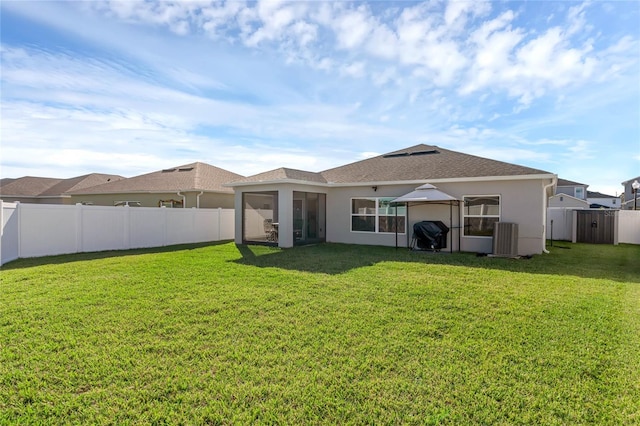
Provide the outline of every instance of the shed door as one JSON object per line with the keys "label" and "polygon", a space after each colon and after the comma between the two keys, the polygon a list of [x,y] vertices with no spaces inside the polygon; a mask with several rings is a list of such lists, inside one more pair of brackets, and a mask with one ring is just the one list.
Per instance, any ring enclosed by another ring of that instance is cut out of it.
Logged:
{"label": "shed door", "polygon": [[582,243],[607,244],[613,244],[614,240],[615,211],[603,210],[594,211],[586,210],[578,211],[577,213],[577,236],[576,241]]}

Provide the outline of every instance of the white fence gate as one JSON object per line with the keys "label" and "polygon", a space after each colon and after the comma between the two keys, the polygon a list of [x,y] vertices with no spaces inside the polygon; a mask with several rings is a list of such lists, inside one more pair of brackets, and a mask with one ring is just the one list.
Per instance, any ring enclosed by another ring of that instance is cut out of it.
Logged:
{"label": "white fence gate", "polygon": [[18,258],[33,257],[84,252],[167,246],[177,244],[217,241],[234,239],[234,209],[184,209],[100,206],[5,203],[0,200],[2,220],[0,259],[2,264]]}

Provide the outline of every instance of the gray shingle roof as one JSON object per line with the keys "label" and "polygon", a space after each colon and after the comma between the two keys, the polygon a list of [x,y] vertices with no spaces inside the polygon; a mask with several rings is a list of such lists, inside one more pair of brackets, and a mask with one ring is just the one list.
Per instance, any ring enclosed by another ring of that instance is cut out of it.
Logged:
{"label": "gray shingle roof", "polygon": [[619,196],[614,196],[597,192],[587,191],[587,198],[611,198],[611,199],[615,198],[619,198]]}
{"label": "gray shingle roof", "polygon": [[225,183],[243,178],[243,176],[205,163],[197,162],[179,166],[100,185],[89,188],[72,190],[67,193],[72,194],[95,194],[143,192],[166,192],[189,191],[199,191],[232,193],[232,189],[221,186]]}
{"label": "gray shingle roof", "polygon": [[107,182],[116,181],[125,178],[123,176],[103,174],[104,173],[93,173],[86,175],[73,177],[68,179],[46,178],[41,177],[27,176],[16,179],[3,180],[3,184],[0,188],[0,194],[7,196],[22,197],[59,197],[63,195],[68,191],[76,189],[86,188]]}
{"label": "gray shingle roof", "polygon": [[0,194],[7,196],[28,197],[58,197],[64,195],[68,190],[90,187],[110,181],[124,179],[122,176],[106,174],[94,173],[67,179],[36,177],[28,176],[15,179],[4,179],[0,188]]}
{"label": "gray shingle roof", "polygon": [[576,182],[560,178],[558,178],[557,182],[557,186],[588,186],[588,185],[581,183]]}
{"label": "gray shingle roof", "polygon": [[[317,173],[297,171],[295,175],[298,180],[307,180],[315,182],[342,184],[347,183],[414,181],[423,181],[440,179],[550,174],[549,172],[453,151],[434,146],[420,144],[414,146],[356,162]],[[294,174],[287,173],[288,169],[279,169],[246,178],[239,182],[260,182],[293,179]]]}
{"label": "gray shingle roof", "polygon": [[15,179],[6,184],[3,184],[0,188],[0,196],[13,196],[36,197],[45,191],[62,181],[62,179],[27,176]]}
{"label": "gray shingle roof", "polygon": [[327,183],[323,176],[319,173],[286,168],[280,168],[258,174],[235,181],[232,183],[253,182],[268,182],[286,180],[290,180],[320,183]]}
{"label": "gray shingle roof", "polygon": [[97,173],[93,173],[91,174],[85,175],[73,178],[65,179],[43,192],[40,196],[56,196],[70,191],[77,190],[99,185],[110,182],[113,182],[125,179],[123,176]]}
{"label": "gray shingle roof", "polygon": [[549,174],[545,171],[462,153],[424,144],[414,146],[321,172],[328,182],[342,183],[359,182],[410,181],[436,179],[504,176]]}

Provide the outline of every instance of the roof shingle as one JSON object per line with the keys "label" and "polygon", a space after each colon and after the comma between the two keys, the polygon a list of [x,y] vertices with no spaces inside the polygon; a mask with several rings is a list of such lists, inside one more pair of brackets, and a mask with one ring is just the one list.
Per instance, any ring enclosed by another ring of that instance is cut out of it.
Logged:
{"label": "roof shingle", "polygon": [[291,169],[278,169],[252,176],[231,184],[273,181],[289,179],[304,180],[333,184],[377,182],[422,181],[441,179],[526,175],[550,174],[549,172],[445,149],[435,146],[421,144],[334,168],[319,173],[305,172],[297,170],[290,174]]}
{"label": "roof shingle", "polygon": [[88,188],[69,190],[68,194],[97,194],[143,192],[166,192],[189,191],[200,191],[230,193],[234,192],[229,188],[223,187],[225,183],[239,179],[244,176],[204,163],[196,162],[133,177]]}

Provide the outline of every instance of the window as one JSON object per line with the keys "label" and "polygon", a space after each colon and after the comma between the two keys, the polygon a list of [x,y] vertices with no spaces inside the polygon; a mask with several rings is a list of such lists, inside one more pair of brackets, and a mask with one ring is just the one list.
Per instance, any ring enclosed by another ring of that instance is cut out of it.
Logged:
{"label": "window", "polygon": [[489,237],[493,235],[494,224],[500,220],[500,196],[468,196],[464,198],[464,208],[463,212],[464,224],[464,236],[474,236]]}
{"label": "window", "polygon": [[575,190],[575,197],[579,199],[584,199],[584,188],[582,187],[576,187]]}
{"label": "window", "polygon": [[183,206],[183,201],[181,200],[170,199],[168,200],[159,200],[159,204],[158,202],[159,207],[178,208],[182,208]]}
{"label": "window", "polygon": [[398,233],[405,233],[406,213],[406,207],[402,205],[396,207],[391,205],[391,201],[395,198],[355,198],[351,200],[351,232],[358,232],[389,233],[396,233],[396,210],[397,208]]}

